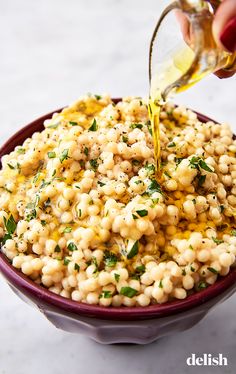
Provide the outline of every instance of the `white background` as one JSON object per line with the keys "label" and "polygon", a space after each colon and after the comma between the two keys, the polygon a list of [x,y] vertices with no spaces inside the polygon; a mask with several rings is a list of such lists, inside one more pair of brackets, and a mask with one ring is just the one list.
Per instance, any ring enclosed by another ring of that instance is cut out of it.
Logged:
{"label": "white background", "polygon": [[[161,10],[169,1],[155,0],[42,0],[38,1],[26,0],[0,0],[0,126],[1,144],[17,130],[38,116],[74,101],[79,95],[89,92],[97,93],[108,92],[114,97],[126,95],[148,95],[148,45],[153,28]],[[72,374],[76,373],[115,374],[125,372],[133,374],[142,374],[227,373],[234,373],[236,366],[235,350],[236,346],[236,321],[235,316],[236,296],[219,306],[200,323],[189,331],[166,338],[147,346],[132,346],[126,345],[102,346],[82,336],[73,335],[57,330],[37,311],[26,305],[15,296],[1,278],[0,283],[0,374]],[[220,121],[230,122],[235,129],[235,78],[223,81],[211,76],[181,96],[177,100]],[[222,353],[228,357],[229,365],[227,369],[217,368],[187,368],[185,360],[193,352],[199,354],[204,352],[215,354]]]}

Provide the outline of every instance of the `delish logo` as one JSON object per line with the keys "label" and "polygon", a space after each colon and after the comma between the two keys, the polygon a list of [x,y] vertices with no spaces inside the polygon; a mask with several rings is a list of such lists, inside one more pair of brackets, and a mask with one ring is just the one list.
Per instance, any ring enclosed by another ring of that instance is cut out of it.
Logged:
{"label": "delish logo", "polygon": [[228,364],[228,359],[221,353],[217,356],[212,356],[212,354],[209,354],[205,353],[201,356],[196,356],[196,354],[192,352],[191,356],[186,359],[186,362],[188,366],[227,366]]}

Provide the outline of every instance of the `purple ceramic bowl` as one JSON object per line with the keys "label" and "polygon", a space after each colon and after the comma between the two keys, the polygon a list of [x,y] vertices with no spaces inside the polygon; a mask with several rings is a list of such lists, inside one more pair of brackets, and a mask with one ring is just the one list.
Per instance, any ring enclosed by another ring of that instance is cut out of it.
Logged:
{"label": "purple ceramic bowl", "polygon": [[[13,267],[4,254],[0,253],[0,271],[14,292],[23,300],[39,309],[46,317],[50,321],[58,328],[71,332],[84,334],[96,341],[104,344],[121,343],[129,343],[146,344],[154,341],[161,337],[190,328],[200,321],[215,305],[225,300],[235,292],[236,288],[236,270],[234,269],[226,276],[218,279],[215,284],[200,292],[192,294],[183,300],[178,300],[159,305],[153,305],[145,307],[105,307],[76,302],[55,294],[38,285]],[[34,132],[43,130],[43,126],[44,120],[51,118],[54,111],[36,120],[23,128],[10,138],[0,149],[0,157],[12,151],[17,145],[21,145],[27,137],[31,137]],[[197,113],[200,121],[205,122],[211,119]],[[115,103],[120,99],[114,99]]]}

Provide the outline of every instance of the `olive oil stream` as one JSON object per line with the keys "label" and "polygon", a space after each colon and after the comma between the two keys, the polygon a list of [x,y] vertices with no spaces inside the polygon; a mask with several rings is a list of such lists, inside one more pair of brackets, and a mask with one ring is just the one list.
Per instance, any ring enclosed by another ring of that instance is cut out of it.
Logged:
{"label": "olive oil stream", "polygon": [[[156,174],[156,179],[162,181],[161,160],[160,129],[160,115],[162,107],[166,102],[169,92],[177,94],[186,90],[198,82],[207,75],[213,71],[211,66],[203,68],[201,60],[195,59],[195,53],[190,47],[186,46],[176,54],[166,63],[158,65],[155,70],[156,74],[152,76],[151,82],[149,104],[149,115],[151,123],[154,148],[154,154]],[[236,60],[236,53],[231,55],[224,51],[221,51],[221,59],[217,69],[234,65]],[[209,49],[211,45],[211,33],[210,36],[206,38],[208,42],[207,44]],[[187,79],[186,78],[186,72],[188,72]],[[178,85],[174,84],[178,81]]]}
{"label": "olive oil stream", "polygon": [[[156,177],[159,182],[162,178],[161,165],[161,156],[160,133],[160,115],[162,107],[166,102],[166,98],[163,94],[167,88],[174,82],[180,78],[188,69],[191,65],[194,58],[194,53],[188,46],[175,55],[172,60],[162,66],[159,67],[159,72],[152,77],[151,83],[149,103],[148,110],[149,108],[149,115],[151,123],[154,148],[154,157],[155,161]],[[195,83],[199,81],[203,78],[204,74],[200,71],[200,67],[196,66],[195,71],[192,76],[194,79],[194,83],[190,82],[188,82],[180,86],[175,89],[175,94],[186,90]]]}

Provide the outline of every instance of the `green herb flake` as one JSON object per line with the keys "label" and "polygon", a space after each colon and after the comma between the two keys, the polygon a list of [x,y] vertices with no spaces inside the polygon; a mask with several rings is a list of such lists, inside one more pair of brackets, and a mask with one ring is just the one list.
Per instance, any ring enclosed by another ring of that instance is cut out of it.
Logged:
{"label": "green herb flake", "polygon": [[101,187],[105,186],[105,183],[104,183],[100,181],[98,181],[97,184]]}
{"label": "green herb flake", "polygon": [[78,123],[73,121],[69,121],[69,124],[72,126],[78,126]]}
{"label": "green herb flake", "polygon": [[74,265],[74,270],[79,271],[80,271],[80,267],[76,262]]}
{"label": "green herb flake", "polygon": [[132,161],[132,165],[137,166],[139,166],[141,162],[139,160],[133,159]]}
{"label": "green herb flake", "polygon": [[163,193],[160,185],[155,179],[153,179],[148,187],[147,192],[150,196],[151,195],[156,192],[163,194],[161,193]]}
{"label": "green herb flake", "polygon": [[170,174],[166,171],[164,171],[164,173],[167,177],[171,179],[172,178]]}
{"label": "green herb flake", "polygon": [[117,257],[113,252],[105,251],[104,256],[104,262],[106,266],[110,267],[114,267],[116,264],[118,260]]}
{"label": "green herb flake", "polygon": [[87,147],[85,147],[84,149],[84,153],[87,157],[89,152],[89,151]]}
{"label": "green herb flake", "polygon": [[41,220],[41,224],[42,226],[46,226],[47,222],[45,220]]}
{"label": "green herb flake", "polygon": [[200,167],[204,170],[209,172],[213,172],[213,171],[204,161],[200,159],[199,164]]}
{"label": "green herb flake", "polygon": [[72,228],[70,227],[66,227],[63,231],[63,233],[70,233],[72,230]]}
{"label": "green herb flake", "polygon": [[23,147],[19,147],[18,149],[17,147],[17,153],[20,154],[25,154],[25,149]]}
{"label": "green herb flake", "polygon": [[101,298],[107,298],[105,299],[110,298],[112,297],[112,295],[111,291],[107,290],[103,290],[99,296],[99,300]]}
{"label": "green herb flake", "polygon": [[120,291],[120,294],[128,297],[131,298],[137,295],[138,291],[136,289],[129,287],[122,287]]}
{"label": "green herb flake", "polygon": [[220,239],[218,239],[214,237],[212,237],[212,241],[213,239],[214,243],[219,244],[224,243],[224,241]]}
{"label": "green herb flake", "polygon": [[236,236],[236,230],[232,230],[231,233],[232,236]]}
{"label": "green herb flake", "polygon": [[172,142],[168,144],[167,147],[169,148],[176,147],[176,143],[174,142]]}
{"label": "green herb flake", "polygon": [[67,246],[68,250],[70,251],[74,251],[78,250],[77,246],[72,242],[70,242]]}
{"label": "green herb flake", "polygon": [[99,100],[103,97],[100,95],[96,95],[95,93],[94,97],[98,100]]}
{"label": "green herb flake", "polygon": [[208,267],[207,269],[214,274],[218,274],[218,271],[214,268],[212,267]]}
{"label": "green herb flake", "polygon": [[125,143],[129,142],[128,141],[128,137],[123,135],[122,137],[122,141]]}
{"label": "green herb flake", "polygon": [[120,278],[120,274],[116,273],[114,273],[114,277],[116,282],[118,283]]}
{"label": "green herb flake", "polygon": [[97,124],[95,117],[92,123],[92,124],[88,130],[89,131],[97,131],[97,127],[98,129]]}
{"label": "green herb flake", "polygon": [[98,167],[98,164],[97,159],[93,159],[89,160],[89,162],[93,170],[96,171]]}
{"label": "green herb flake", "polygon": [[203,281],[200,281],[197,286],[198,291],[202,290],[207,288],[207,283]]}
{"label": "green herb flake", "polygon": [[54,250],[54,252],[61,252],[61,249],[59,245],[57,244]]}
{"label": "green herb flake", "polygon": [[11,214],[7,220],[4,216],[3,219],[5,227],[6,230],[8,234],[12,235],[15,232],[17,224],[16,223],[12,214]]}
{"label": "green herb flake", "polygon": [[191,168],[194,168],[198,170],[199,172],[200,170],[201,169],[202,169],[209,172],[213,172],[213,171],[206,163],[206,162],[199,157],[194,156],[190,159],[189,163]]}
{"label": "green herb flake", "polygon": [[65,257],[63,262],[66,267],[70,262],[71,260],[66,257]]}
{"label": "green herb flake", "polygon": [[159,283],[158,287],[161,288],[163,288],[163,284],[161,279],[159,282]]}
{"label": "green herb flake", "polygon": [[223,213],[223,212],[225,209],[224,205],[220,205],[219,208],[221,213]]}
{"label": "green herb flake", "polygon": [[54,152],[49,152],[47,153],[49,158],[51,158],[51,159],[56,157],[56,153]]}
{"label": "green herb flake", "polygon": [[140,217],[144,217],[148,215],[148,211],[144,209],[142,210],[137,210],[136,212]]}
{"label": "green herb flake", "polygon": [[59,126],[60,122],[47,126],[47,128],[54,129],[55,129]]}
{"label": "green herb flake", "polygon": [[201,188],[205,182],[206,178],[206,175],[200,175],[198,179],[198,184]]}
{"label": "green herb flake", "polygon": [[61,154],[59,158],[59,159],[62,164],[63,161],[68,159],[69,158],[68,153],[69,153],[69,149],[64,149]]}
{"label": "green herb flake", "polygon": [[137,255],[138,253],[139,245],[139,241],[137,240],[133,245],[131,249],[127,255],[127,258],[130,259]]}
{"label": "green herb flake", "polygon": [[184,269],[182,269],[182,275],[185,276],[186,276],[186,270]]}
{"label": "green herb flake", "polygon": [[182,162],[184,158],[178,158],[176,156],[174,160],[177,166]]}
{"label": "green herb flake", "polygon": [[151,175],[155,174],[155,168],[154,164],[146,164],[144,167],[144,169],[149,173],[147,174]]}
{"label": "green herb flake", "polygon": [[145,124],[146,127],[147,125],[148,131],[150,134],[151,136],[153,134],[152,131],[151,121],[149,119]]}
{"label": "green herb flake", "polygon": [[139,128],[137,129],[142,129],[143,127],[143,125],[139,123],[134,123],[130,125],[130,128],[132,129]]}
{"label": "green herb flake", "polygon": [[8,167],[13,170],[15,169],[15,167],[9,163],[7,163]]}
{"label": "green herb flake", "polygon": [[139,217],[134,214],[132,214],[132,216],[134,220],[139,219],[137,218]]}

